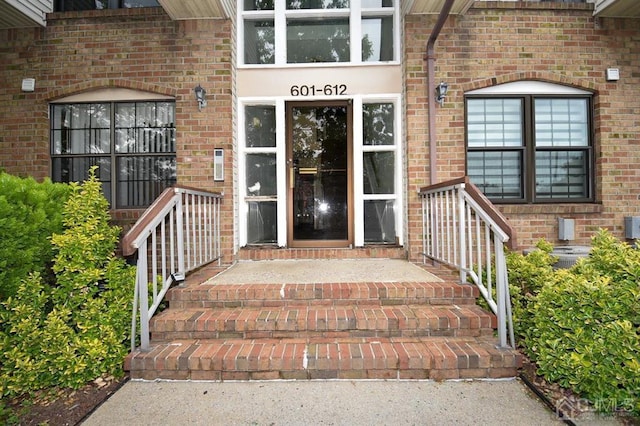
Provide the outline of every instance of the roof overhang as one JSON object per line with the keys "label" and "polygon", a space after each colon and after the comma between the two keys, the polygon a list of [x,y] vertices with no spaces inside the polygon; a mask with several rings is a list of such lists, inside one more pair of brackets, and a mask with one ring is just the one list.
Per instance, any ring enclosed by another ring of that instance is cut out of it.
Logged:
{"label": "roof overhang", "polygon": [[53,8],[53,0],[34,1],[22,0],[0,0],[0,29],[15,28],[37,27],[46,25],[46,13],[52,12]]}
{"label": "roof overhang", "polygon": [[174,20],[203,19],[223,19],[230,18],[235,12],[234,0],[157,0],[169,16]]}
{"label": "roof overhang", "polygon": [[[407,0],[401,2],[403,14],[439,14],[447,0]],[[472,6],[475,0],[455,0],[451,10],[450,14],[458,15],[466,13],[468,9]]]}
{"label": "roof overhang", "polygon": [[594,15],[598,17],[636,18],[640,18],[640,1],[636,0],[596,0],[595,4]]}
{"label": "roof overhang", "polygon": [[[161,5],[170,17],[175,20],[198,19],[211,19],[230,18],[235,12],[235,2],[232,0],[158,0]],[[439,14],[446,0],[402,0],[402,11],[406,14]],[[475,0],[455,0],[450,14],[464,14],[471,6]]]}

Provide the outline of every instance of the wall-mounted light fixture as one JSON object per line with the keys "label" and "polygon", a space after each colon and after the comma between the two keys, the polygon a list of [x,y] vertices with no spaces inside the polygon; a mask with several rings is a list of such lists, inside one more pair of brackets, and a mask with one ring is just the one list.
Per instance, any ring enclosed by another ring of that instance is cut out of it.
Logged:
{"label": "wall-mounted light fixture", "polygon": [[194,89],[195,96],[196,100],[198,103],[198,108],[200,112],[207,104],[206,97],[206,91],[199,83]]}
{"label": "wall-mounted light fixture", "polygon": [[441,82],[436,88],[436,101],[442,106],[444,103],[445,98],[448,91],[448,84],[445,82]]}

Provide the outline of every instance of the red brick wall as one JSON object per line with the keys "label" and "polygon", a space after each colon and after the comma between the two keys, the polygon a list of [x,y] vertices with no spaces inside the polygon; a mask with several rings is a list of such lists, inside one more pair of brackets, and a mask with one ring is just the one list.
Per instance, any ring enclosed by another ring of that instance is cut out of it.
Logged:
{"label": "red brick wall", "polygon": [[[223,242],[226,260],[233,254],[233,156],[232,23],[226,20],[171,21],[161,8],[59,13],[50,15],[47,28],[0,30],[0,167],[11,173],[41,179],[50,175],[48,102],[94,88],[119,87],[138,89],[175,97],[178,134],[178,179],[180,184],[225,192]],[[637,115],[640,91],[638,66],[640,43],[637,20],[604,19],[595,22],[590,5],[577,4],[518,2],[477,2],[465,15],[449,19],[436,44],[436,82],[447,81],[451,90],[443,107],[437,106],[438,181],[464,175],[465,156],[463,96],[465,91],[520,79],[534,79],[570,85],[594,91],[597,164],[596,203],[587,205],[511,206],[499,207],[517,228],[520,247],[530,246],[541,236],[555,242],[558,216],[576,219],[576,244],[585,244],[597,228],[606,226],[622,237],[624,216],[640,215],[640,154]],[[422,228],[416,189],[429,184],[429,152],[427,103],[434,95],[426,92],[425,46],[436,16],[406,16],[405,36],[406,96],[407,191],[410,258],[419,259]],[[225,148],[225,182],[212,182],[213,148]],[[192,88],[200,82],[208,91],[208,106],[198,113]],[[604,73],[607,67],[620,67],[622,79],[615,83],[605,82]],[[20,90],[21,80],[30,77],[36,79],[36,92],[24,93]],[[116,217],[131,221],[139,212],[117,212]]]}
{"label": "red brick wall", "polygon": [[[557,241],[559,217],[575,219],[576,240],[569,244],[589,244],[589,238],[599,228],[608,228],[621,238],[624,232],[624,216],[640,215],[640,138],[638,123],[640,107],[640,34],[637,20],[603,19],[596,21],[592,15],[591,5],[518,2],[477,2],[465,15],[449,18],[436,43],[436,82],[445,81],[449,84],[449,93],[443,107],[436,106],[438,155],[437,168],[438,181],[442,181],[465,175],[464,93],[470,90],[523,79],[539,80],[582,88],[595,92],[596,203],[590,204],[499,206],[501,210],[517,229],[519,247],[528,247],[541,237],[558,244],[566,244]],[[421,230],[417,189],[429,184],[427,102],[433,100],[433,95],[426,93],[427,80],[425,54],[426,43],[436,16],[408,16],[406,20],[407,116],[407,135],[409,170],[408,186],[410,251],[411,258],[419,258]],[[604,72],[610,67],[620,68],[620,82],[607,82]]]}
{"label": "red brick wall", "polygon": [[[233,250],[232,193],[232,159],[231,22],[227,20],[172,21],[161,8],[141,8],[49,14],[47,28],[0,30],[0,168],[10,173],[23,176],[30,175],[40,179],[50,176],[48,105],[50,101],[81,92],[104,87],[118,87],[142,90],[175,97],[176,103],[178,182],[183,185],[227,193],[223,206],[223,244],[225,259],[229,262]],[[225,148],[226,181],[213,182],[213,148]],[[199,113],[192,89],[199,83],[207,90],[208,106]],[[36,90],[32,93],[22,93],[21,85],[22,78],[36,78]],[[113,214],[125,224],[136,218],[140,211],[120,211]]]}

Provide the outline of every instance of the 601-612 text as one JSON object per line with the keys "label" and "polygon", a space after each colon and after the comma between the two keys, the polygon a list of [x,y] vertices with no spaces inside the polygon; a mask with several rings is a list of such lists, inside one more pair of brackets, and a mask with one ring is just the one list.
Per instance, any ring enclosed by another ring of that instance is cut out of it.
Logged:
{"label": "601-612 text", "polygon": [[291,86],[290,91],[291,96],[318,96],[322,95],[327,96],[344,95],[347,91],[347,86],[344,84],[337,84],[335,85],[327,84],[323,86],[309,85],[295,85]]}

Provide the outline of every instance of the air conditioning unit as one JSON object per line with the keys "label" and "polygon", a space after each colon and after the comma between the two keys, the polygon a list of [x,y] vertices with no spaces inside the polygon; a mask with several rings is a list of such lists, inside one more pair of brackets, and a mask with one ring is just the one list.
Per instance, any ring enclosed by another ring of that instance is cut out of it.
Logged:
{"label": "air conditioning unit", "polygon": [[[553,266],[554,269],[566,269],[571,267],[581,258],[588,257],[592,247],[586,246],[561,246],[559,247],[555,247],[551,253],[552,256],[558,257],[558,261]],[[523,252],[525,256],[537,248],[525,249]]]}
{"label": "air conditioning unit", "polygon": [[586,246],[561,246],[559,247],[555,247],[551,253],[551,255],[558,257],[558,262],[553,265],[554,269],[569,268],[573,266],[580,258],[588,257],[592,247]]}

